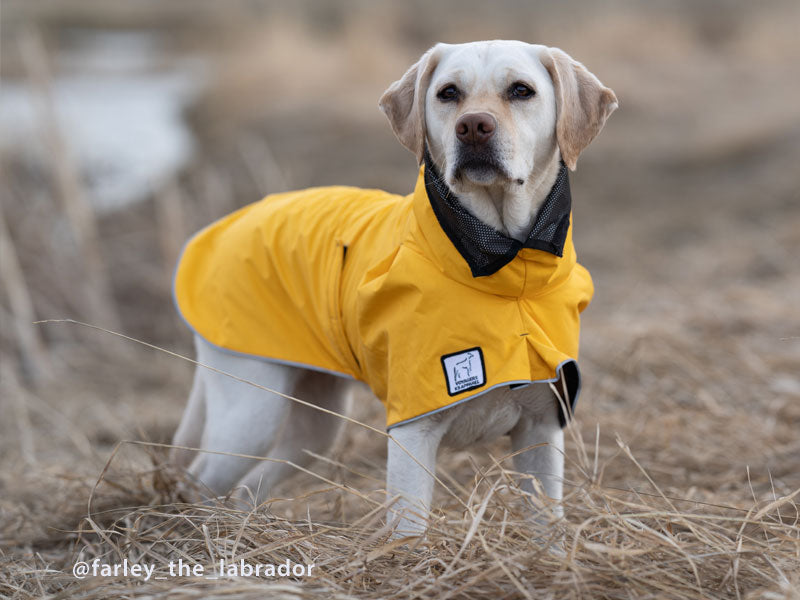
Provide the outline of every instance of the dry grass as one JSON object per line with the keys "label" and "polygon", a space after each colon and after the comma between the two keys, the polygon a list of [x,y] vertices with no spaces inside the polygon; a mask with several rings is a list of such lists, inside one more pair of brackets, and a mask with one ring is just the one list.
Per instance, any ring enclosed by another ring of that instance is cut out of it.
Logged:
{"label": "dry grass", "polygon": [[[153,442],[121,442],[112,449],[105,463],[81,475],[60,471],[60,486],[40,475],[6,479],[4,513],[17,515],[3,526],[6,550],[0,583],[10,597],[44,593],[83,598],[130,597],[223,597],[338,598],[415,597],[770,598],[797,598],[800,581],[800,489],[787,487],[796,479],[800,447],[796,433],[800,409],[791,398],[773,394],[767,416],[739,389],[720,402],[730,365],[698,374],[691,339],[655,324],[617,352],[630,357],[625,364],[612,354],[589,370],[600,369],[567,436],[565,518],[554,518],[548,506],[520,491],[502,442],[477,452],[445,455],[438,472],[448,490],[437,489],[437,507],[427,538],[392,542],[383,519],[383,435],[349,423],[344,443],[335,453],[283,488],[276,498],[248,512],[221,503],[210,505],[186,504],[176,497],[174,482],[182,476],[163,464],[163,446]],[[314,563],[311,578],[214,577],[220,559],[251,564]],[[129,577],[76,579],[69,573],[74,561],[95,559],[108,563],[135,562],[156,565],[154,579],[144,583]],[[205,577],[170,577],[169,562],[204,566]],[[380,414],[365,398],[356,416],[378,425]],[[723,343],[703,350],[702,357],[714,359],[736,348]],[[696,402],[679,407],[681,389],[691,389]],[[646,374],[664,370],[659,391]],[[537,515],[544,525],[531,524],[529,515]]]}
{"label": "dry grass", "polygon": [[[542,10],[509,0],[503,12],[474,6],[450,19],[446,2],[432,7],[423,22],[410,7],[351,11],[351,3],[315,12],[311,5],[253,15],[250,3],[227,4],[222,26],[216,3],[138,4],[82,0],[56,5],[13,2],[4,8],[4,27],[41,18],[57,43],[60,22],[171,27],[177,52],[210,52],[222,70],[189,112],[198,141],[198,154],[191,165],[142,203],[97,217],[98,243],[124,333],[188,355],[189,338],[170,308],[169,276],[177,238],[276,188],[342,183],[409,191],[415,168],[372,106],[386,84],[435,38],[453,41],[486,36],[534,38],[570,50],[619,93],[622,107],[583,158],[573,181],[576,246],[595,279],[596,295],[583,320],[581,358],[584,386],[575,421],[567,431],[564,518],[518,489],[506,439],[472,451],[441,455],[432,525],[427,538],[390,543],[383,516],[384,435],[349,423],[337,449],[276,491],[277,497],[252,511],[182,502],[173,484],[183,476],[164,465],[164,448],[177,424],[191,377],[190,364],[103,333],[64,324],[30,327],[31,318],[77,318],[96,323],[82,250],[61,211],[56,167],[70,168],[57,153],[43,166],[11,154],[0,156],[4,248],[3,285],[15,288],[0,291],[0,596],[14,598],[252,598],[407,598],[800,598],[800,326],[797,251],[800,246],[800,139],[796,66],[796,2],[721,10],[690,4],[674,9],[591,6],[577,1]],[[181,559],[212,573],[220,558],[259,563],[314,562],[310,578],[169,577],[168,562]],[[157,579],[71,576],[75,560],[152,563]],[[363,398],[352,417],[380,430],[384,423],[379,403]],[[4,46],[3,62],[22,74],[25,66]]]}
{"label": "dry grass", "polygon": [[[520,491],[504,456],[477,463],[451,458],[440,471],[450,490],[443,496],[426,539],[389,540],[384,521],[379,466],[350,462],[366,449],[379,454],[380,436],[364,430],[348,437],[347,462],[331,461],[290,496],[276,498],[251,511],[232,509],[223,502],[213,505],[185,504],[174,497],[174,479],[181,476],[164,467],[160,445],[120,443],[94,487],[74,482],[58,496],[77,515],[76,500],[88,498],[88,509],[72,531],[51,531],[46,540],[16,540],[17,552],[5,556],[1,584],[9,596],[62,592],[71,597],[196,597],[377,598],[575,597],[740,598],[797,598],[800,557],[800,490],[767,492],[769,473],[743,473],[736,460],[710,459],[707,469],[739,490],[717,494],[660,487],[618,435],[613,444],[599,433],[585,445],[574,425],[568,451],[566,519],[554,518],[548,506]],[[140,584],[129,577],[94,577],[79,582],[69,573],[73,561],[97,559],[105,563],[135,562],[156,565],[154,579]],[[243,560],[251,565],[292,563],[315,564],[312,578],[217,577],[219,559],[229,564]],[[205,577],[170,577],[169,562],[204,566]],[[145,468],[121,464],[124,454],[146,452],[152,464]],[[691,451],[697,456],[707,451],[699,437]],[[537,515],[544,525],[532,525],[529,515]],[[772,444],[790,443],[792,439],[777,438]],[[645,428],[642,437],[659,436]]]}

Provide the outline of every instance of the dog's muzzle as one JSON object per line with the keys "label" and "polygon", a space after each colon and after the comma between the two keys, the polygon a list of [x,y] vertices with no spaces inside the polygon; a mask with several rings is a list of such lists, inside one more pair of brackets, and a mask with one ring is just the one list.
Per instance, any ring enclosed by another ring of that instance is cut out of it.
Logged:
{"label": "dog's muzzle", "polygon": [[474,183],[481,185],[488,185],[494,182],[498,176],[511,178],[498,156],[495,147],[495,134],[498,126],[496,118],[490,114],[485,112],[463,114],[457,121],[455,127],[455,131],[458,142],[456,159],[454,163],[453,177],[458,180],[465,176]]}
{"label": "dog's muzzle", "polygon": [[453,172],[454,179],[459,180],[466,176],[470,180],[477,184],[491,184],[499,176],[510,180],[510,175],[495,153],[493,144],[489,144],[480,146],[463,144],[459,144]]}

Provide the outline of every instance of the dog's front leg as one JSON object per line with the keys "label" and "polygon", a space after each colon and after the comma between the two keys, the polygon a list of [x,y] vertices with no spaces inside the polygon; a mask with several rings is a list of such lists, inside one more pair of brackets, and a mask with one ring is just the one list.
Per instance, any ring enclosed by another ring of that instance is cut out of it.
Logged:
{"label": "dog's front leg", "polygon": [[[560,502],[562,495],[564,460],[564,438],[558,417],[558,407],[554,402],[552,408],[540,413],[523,413],[517,424],[510,433],[513,453],[520,452],[514,456],[515,469],[521,474],[534,477],[540,481],[545,494],[557,502],[553,508],[554,514],[560,517],[564,514]],[[524,477],[520,484],[523,491],[534,493],[533,483],[530,477]],[[530,448],[521,452],[524,448]]]}
{"label": "dog's front leg", "polygon": [[424,418],[413,422],[393,428],[388,441],[387,476],[387,491],[390,498],[399,497],[389,510],[388,519],[395,524],[394,538],[421,534],[425,529],[433,491],[437,451],[446,427],[443,421]]}

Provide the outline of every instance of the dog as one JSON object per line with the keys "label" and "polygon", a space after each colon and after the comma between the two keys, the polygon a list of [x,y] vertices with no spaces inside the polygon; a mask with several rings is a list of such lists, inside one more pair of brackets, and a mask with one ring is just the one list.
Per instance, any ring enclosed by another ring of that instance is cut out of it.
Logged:
{"label": "dog", "polygon": [[[540,488],[554,503],[556,514],[562,514],[563,434],[580,387],[577,359],[579,316],[594,292],[589,274],[576,260],[571,234],[572,213],[567,173],[618,105],[615,93],[562,50],[514,41],[486,41],[463,44],[436,44],[382,95],[379,103],[400,143],[414,154],[422,166],[413,195],[404,197],[347,187],[319,188],[270,196],[209,226],[188,242],[176,272],[175,297],[181,315],[195,333],[199,366],[183,418],[174,436],[170,459],[213,493],[261,503],[275,486],[334,443],[345,413],[355,380],[365,381],[386,405],[389,431],[386,489],[394,501],[388,513],[396,535],[414,535],[425,531],[434,486],[436,457],[440,444],[461,448],[509,434],[522,489],[532,494]],[[267,462],[235,456],[229,453],[269,457]],[[248,385],[246,381],[274,390],[276,395]]]}

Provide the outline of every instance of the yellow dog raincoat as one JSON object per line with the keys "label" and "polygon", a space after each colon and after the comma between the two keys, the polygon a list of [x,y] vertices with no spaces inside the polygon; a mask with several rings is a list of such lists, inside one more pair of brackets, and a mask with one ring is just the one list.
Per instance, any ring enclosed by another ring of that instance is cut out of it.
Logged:
{"label": "yellow dog raincoat", "polygon": [[382,191],[342,187],[325,187],[272,195],[239,210],[200,231],[186,245],[176,271],[173,293],[180,313],[195,333],[218,347],[233,352],[350,377],[366,382],[387,407],[387,426],[392,427],[467,400],[499,386],[518,386],[540,381],[554,381],[563,376],[569,402],[574,404],[580,384],[577,363],[580,312],[589,304],[593,289],[589,272],[577,263],[573,243],[566,168],[558,176],[566,188],[567,204],[562,206],[560,220],[545,220],[542,229],[552,242],[526,245],[510,240],[513,247],[490,265],[476,263],[494,230],[458,233],[463,229],[487,227],[454,204],[438,178],[424,177],[434,167],[426,161],[413,194],[403,197]]}

